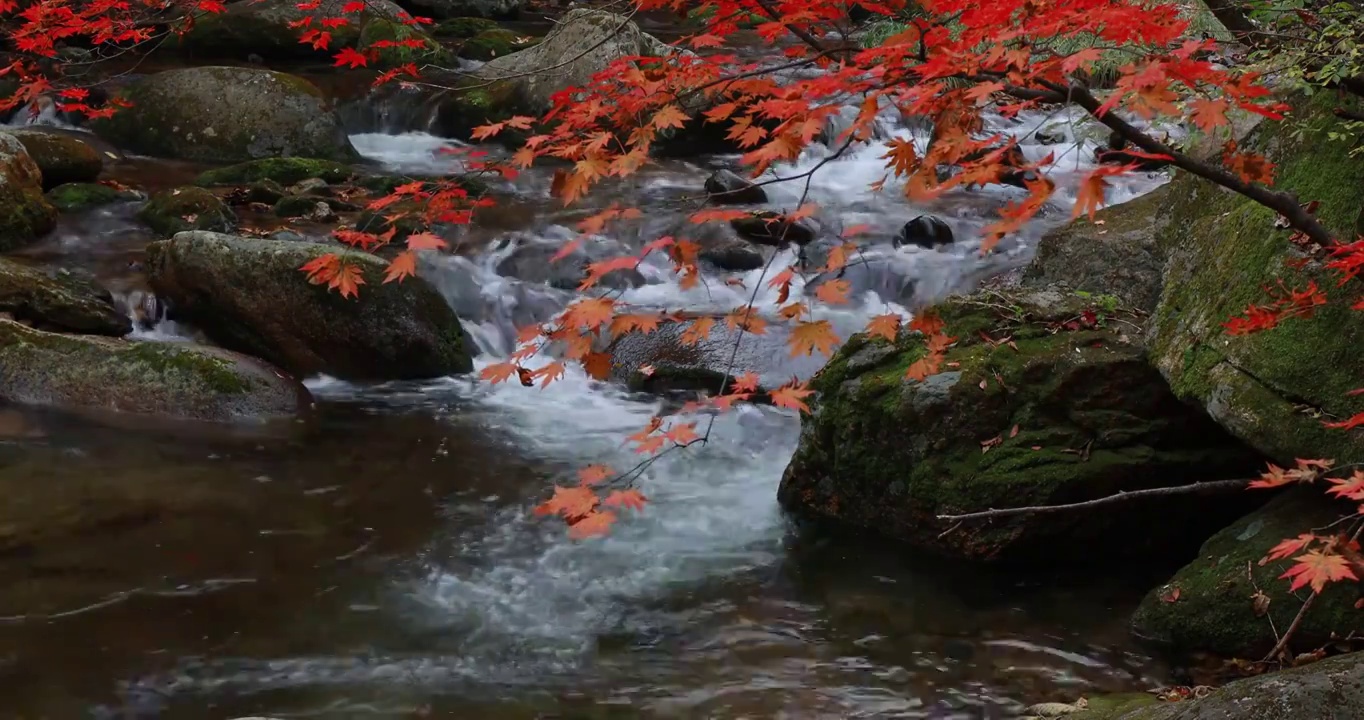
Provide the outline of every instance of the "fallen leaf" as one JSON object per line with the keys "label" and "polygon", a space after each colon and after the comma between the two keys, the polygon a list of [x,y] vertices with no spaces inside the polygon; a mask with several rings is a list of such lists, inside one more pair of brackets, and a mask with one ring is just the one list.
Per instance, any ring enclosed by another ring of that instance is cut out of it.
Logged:
{"label": "fallen leaf", "polygon": [[1004,439],[998,435],[991,438],[980,442],[982,453],[986,453],[991,448],[1000,445]]}
{"label": "fallen leaf", "polygon": [[980,389],[985,390],[987,387],[987,381],[984,379],[982,379],[979,384]]}
{"label": "fallen leaf", "polygon": [[1251,596],[1252,602],[1252,609],[1257,617],[1262,617],[1267,613],[1271,600],[1266,594],[1261,591],[1257,591],[1254,595]]}
{"label": "fallen leaf", "polygon": [[1164,592],[1160,595],[1160,601],[1167,603],[1173,603],[1178,601],[1181,593],[1179,587],[1167,587]]}
{"label": "fallen leaf", "polygon": [[1010,438],[1013,438],[1017,436],[1020,429],[1018,424],[1014,424],[1011,429],[1009,435]]}

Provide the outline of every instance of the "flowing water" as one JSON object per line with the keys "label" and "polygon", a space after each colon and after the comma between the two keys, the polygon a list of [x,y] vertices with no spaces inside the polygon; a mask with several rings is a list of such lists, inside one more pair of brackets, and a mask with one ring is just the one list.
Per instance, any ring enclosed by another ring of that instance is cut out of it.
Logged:
{"label": "flowing water", "polygon": [[[584,463],[632,463],[622,440],[660,410],[660,401],[572,371],[549,387],[491,386],[469,377],[363,387],[319,376],[307,382],[321,402],[321,417],[286,438],[249,441],[131,432],[38,413],[0,414],[6,508],[0,518],[0,682],[0,706],[22,718],[522,718],[980,718],[1013,717],[1026,703],[1158,686],[1166,671],[1129,645],[1123,623],[1150,577],[1115,586],[996,576],[919,563],[889,542],[795,531],[775,505],[777,483],[796,443],[800,420],[783,410],[748,408],[717,418],[710,444],[657,461],[641,479],[650,508],[601,539],[577,543],[529,509]],[[884,173],[879,148],[864,147],[823,166],[807,187],[824,235],[865,223],[877,242],[850,276],[860,293],[850,308],[820,311],[845,335],[879,312],[900,312],[1025,263],[1040,232],[1067,219],[1076,177],[1091,164],[1088,141],[1055,170],[1059,198],[1029,232],[981,259],[977,234],[993,210],[1021,193],[1003,187],[955,193],[930,207],[909,207],[893,188],[873,194],[866,187]],[[563,243],[581,212],[561,209],[548,198],[549,176],[529,172],[512,189],[511,212],[481,220],[468,253],[424,258],[422,273],[446,294],[480,347],[479,368],[510,353],[516,326],[553,316],[574,294],[506,273],[505,259],[527,246]],[[34,259],[88,267],[134,304],[143,289],[136,268],[146,236],[131,219],[133,202],[65,220],[53,237],[25,253]],[[604,248],[636,248],[685,215],[710,166],[673,160],[606,195],[645,208],[646,220],[592,240]],[[692,310],[730,309],[756,290],[759,303],[774,304],[764,279],[798,259],[783,250],[765,270],[709,276],[702,287],[682,291],[661,265],[641,268],[648,282],[621,296],[630,305]],[[361,153],[398,171],[450,170],[459,159],[436,151],[450,142],[421,133],[371,132],[352,137]],[[892,249],[888,240],[904,222],[925,211],[946,218],[960,241],[946,250]],[[154,187],[176,182],[192,169],[130,157],[114,165],[114,176]],[[1157,186],[1164,178],[1137,176],[1118,183],[1108,199],[1117,203]],[[163,323],[136,331],[143,338],[174,343],[195,330]],[[795,176],[826,161],[829,151],[818,145],[780,174]],[[795,208],[805,184],[769,187],[774,207]],[[1054,119],[1036,115],[995,127],[1023,137]],[[882,135],[912,133],[888,116]],[[1025,142],[1030,158],[1053,149]]]}

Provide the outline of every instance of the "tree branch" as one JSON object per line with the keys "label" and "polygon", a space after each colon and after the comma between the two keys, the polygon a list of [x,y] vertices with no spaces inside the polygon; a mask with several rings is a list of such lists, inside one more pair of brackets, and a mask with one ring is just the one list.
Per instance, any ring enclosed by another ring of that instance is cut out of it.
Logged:
{"label": "tree branch", "polygon": [[1138,498],[1219,492],[1245,488],[1251,480],[1245,479],[1232,479],[1230,480],[1208,481],[1184,485],[1120,492],[1113,495],[1086,501],[1066,504],[1018,507],[1019,508],[993,509],[956,515],[938,515],[936,519],[952,522],[1024,515],[1061,513],[1087,509],[1125,502]]}

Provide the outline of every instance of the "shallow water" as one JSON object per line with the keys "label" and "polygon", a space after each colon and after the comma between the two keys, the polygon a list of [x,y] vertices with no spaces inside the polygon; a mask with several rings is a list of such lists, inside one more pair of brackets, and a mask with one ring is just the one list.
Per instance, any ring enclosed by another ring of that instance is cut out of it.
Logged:
{"label": "shallow water", "polygon": [[[640,480],[650,510],[623,522],[607,538],[578,543],[530,511],[554,481],[564,482],[584,463],[632,464],[622,440],[660,410],[660,401],[573,372],[549,387],[489,386],[470,377],[369,388],[317,377],[308,382],[322,402],[321,417],[286,437],[252,441],[174,436],[90,426],[43,414],[0,415],[0,482],[8,499],[0,519],[0,686],[0,705],[21,717],[228,718],[245,715],[336,718],[765,717],[1008,718],[1027,703],[1160,685],[1166,671],[1134,649],[1123,628],[1129,611],[1152,578],[1130,578],[1129,586],[1067,586],[1042,577],[985,579],[965,568],[927,566],[890,543],[794,531],[775,505],[777,483],[795,445],[800,422],[787,412],[750,408],[718,418],[709,445],[657,461]],[[880,195],[866,188],[884,172],[879,147],[865,147],[826,165],[808,188],[826,238],[857,223],[871,225],[865,288],[849,307],[819,309],[845,336],[878,312],[903,312],[1027,261],[1042,230],[1067,220],[1075,180],[1088,165],[1088,143],[1052,173],[1062,191],[1036,225],[982,259],[977,236],[991,212],[1020,193],[999,188],[951,194],[931,206],[910,206],[891,185]],[[510,352],[516,326],[553,316],[573,294],[502,273],[502,260],[522,245],[563,243],[581,210],[566,211],[549,198],[547,174],[531,172],[506,191],[516,211],[479,224],[483,240],[461,255],[424,257],[421,273],[445,293],[481,349],[480,367]],[[71,218],[27,257],[91,269],[126,298],[142,289],[137,263],[148,236],[132,219],[134,203]],[[685,215],[713,161],[668,162],[604,193],[596,202],[620,200],[646,208],[648,220],[592,240],[615,249],[636,247]],[[797,259],[783,250],[765,271],[710,275],[703,287],[682,291],[661,265],[640,268],[649,283],[621,295],[629,305],[727,311],[750,297],[770,309],[776,296],[763,280]],[[360,152],[397,171],[447,172],[455,160],[434,151],[449,142],[419,133],[363,133],[352,138]],[[941,251],[890,248],[888,240],[904,222],[925,211],[945,217],[960,241]],[[152,189],[182,181],[198,168],[131,157],[113,175]],[[1126,200],[1164,181],[1140,175],[1118,184],[1109,202]],[[195,331],[165,322],[136,332],[145,339],[180,341]],[[818,146],[778,174],[796,176],[826,159]],[[1037,115],[995,129],[1025,136],[1053,119]],[[771,206],[793,208],[804,189],[778,185]],[[911,132],[887,117],[883,135]],[[1029,157],[1049,150],[1028,142]]]}

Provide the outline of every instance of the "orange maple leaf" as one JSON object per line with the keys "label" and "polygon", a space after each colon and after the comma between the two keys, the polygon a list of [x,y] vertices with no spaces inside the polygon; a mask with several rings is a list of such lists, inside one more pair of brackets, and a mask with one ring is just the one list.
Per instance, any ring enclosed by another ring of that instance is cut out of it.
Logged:
{"label": "orange maple leaf", "polygon": [[897,339],[902,322],[902,318],[899,314],[890,313],[875,316],[868,323],[865,329],[866,334],[873,337],[878,336],[882,337],[893,342]]}
{"label": "orange maple leaf", "polygon": [[517,374],[519,367],[515,362],[501,362],[492,364],[484,368],[480,373],[481,378],[495,384],[501,382],[505,381]]}
{"label": "orange maple leaf", "polygon": [[930,310],[926,310],[914,316],[908,326],[908,330],[912,332],[917,331],[927,335],[934,335],[942,332],[945,327],[944,323],[936,313]]}
{"label": "orange maple leaf", "polygon": [[571,520],[586,516],[597,506],[599,498],[593,490],[583,485],[568,487],[555,485],[554,495],[548,500],[535,508],[535,515],[561,515]]}
{"label": "orange maple leaf", "polygon": [[615,473],[611,467],[599,464],[594,464],[583,468],[578,471],[579,480],[582,485],[589,486],[598,484],[612,477]]}
{"label": "orange maple leaf", "polygon": [[661,129],[672,128],[681,129],[685,127],[686,121],[690,118],[675,104],[669,104],[658,110],[654,115],[652,119],[652,124],[657,128]]}
{"label": "orange maple leaf", "polygon": [[1267,555],[1258,562],[1262,566],[1274,560],[1284,559],[1303,550],[1313,542],[1319,539],[1316,535],[1304,533],[1295,538],[1285,539],[1270,549]]}
{"label": "orange maple leaf", "polygon": [[694,345],[709,337],[710,333],[714,326],[715,322],[714,318],[706,317],[701,317],[691,321],[683,331],[680,336],[680,341],[685,345]]}
{"label": "orange maple leaf", "polygon": [[602,505],[609,507],[616,507],[629,508],[638,512],[643,511],[647,498],[636,489],[621,490],[613,491],[602,501]]}
{"label": "orange maple leaf", "polygon": [[848,295],[851,290],[851,284],[846,280],[838,279],[824,282],[820,284],[816,290],[815,294],[818,299],[832,305],[848,303],[849,299]]}
{"label": "orange maple leaf", "polygon": [[567,308],[563,315],[563,326],[567,328],[584,328],[588,330],[595,330],[611,320],[615,305],[614,301],[608,298],[586,298],[576,301]]}
{"label": "orange maple leaf", "polygon": [[563,363],[559,361],[553,361],[535,370],[531,374],[531,378],[542,378],[541,388],[545,387],[557,379],[562,378],[566,369]]}
{"label": "orange maple leaf", "polygon": [[1294,591],[1308,584],[1315,593],[1320,593],[1328,583],[1344,580],[1358,580],[1348,560],[1339,554],[1314,550],[1294,558],[1295,564],[1279,577],[1292,580],[1289,591]]}
{"label": "orange maple leaf", "polygon": [[400,281],[409,276],[416,275],[415,255],[411,250],[401,252],[390,261],[385,273],[384,284],[394,281]]}
{"label": "orange maple leaf", "polygon": [[792,356],[811,355],[817,350],[823,355],[831,355],[839,340],[838,336],[834,332],[832,326],[826,319],[808,322],[801,322],[793,329],[788,339]]}
{"label": "orange maple leaf", "polygon": [[790,384],[769,392],[772,403],[777,406],[795,410],[808,414],[811,410],[802,399],[812,395],[812,391],[799,384]]}
{"label": "orange maple leaf", "polygon": [[678,445],[686,445],[700,438],[695,432],[696,423],[679,424],[674,425],[665,433],[665,437]]}
{"label": "orange maple leaf", "polygon": [[1333,478],[1328,479],[1332,486],[1326,492],[1337,496],[1355,501],[1364,501],[1364,471],[1355,470],[1349,478],[1344,480]]}
{"label": "orange maple leaf", "polygon": [[586,352],[580,361],[586,373],[595,379],[605,381],[611,377],[612,359],[610,353],[600,352]]}
{"label": "orange maple leaf", "polygon": [[904,378],[921,382],[940,371],[944,358],[943,354],[937,353],[931,353],[911,364],[907,369]]}
{"label": "orange maple leaf", "polygon": [[569,525],[569,536],[574,539],[583,539],[607,534],[616,519],[615,513],[608,511],[592,511]]}

